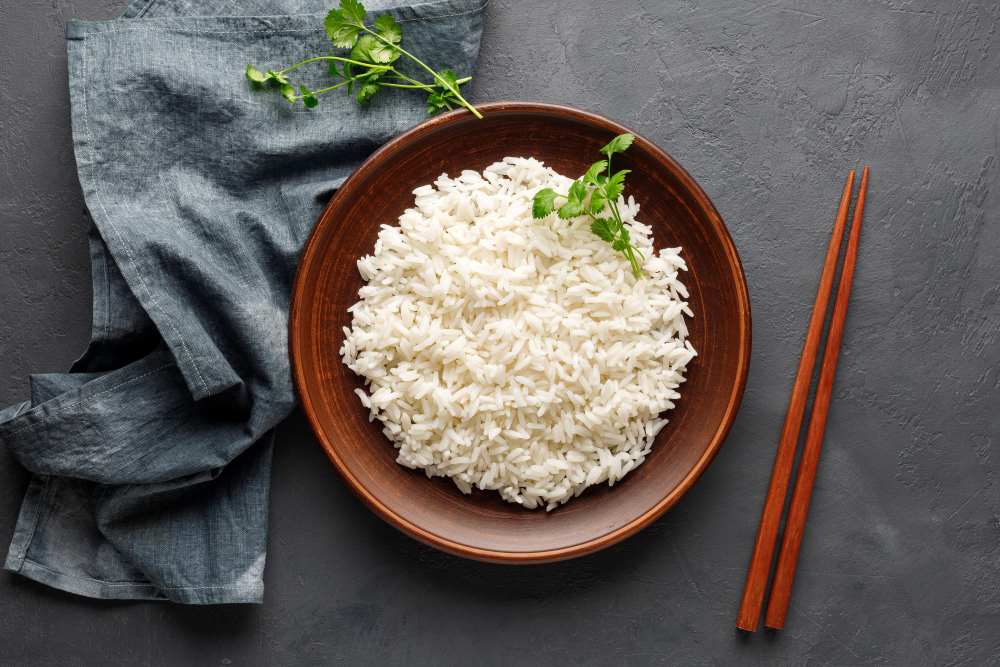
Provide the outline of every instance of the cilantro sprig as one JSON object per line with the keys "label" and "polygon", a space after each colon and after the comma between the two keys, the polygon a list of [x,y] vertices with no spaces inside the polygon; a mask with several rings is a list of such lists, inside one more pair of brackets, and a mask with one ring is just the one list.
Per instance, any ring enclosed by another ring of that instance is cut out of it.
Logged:
{"label": "cilantro sprig", "polygon": [[[246,65],[245,76],[255,88],[276,91],[291,104],[301,103],[308,108],[318,106],[320,96],[344,88],[355,95],[359,103],[366,104],[383,88],[419,89],[427,93],[427,115],[460,107],[466,108],[478,118],[482,118],[481,113],[463,97],[459,87],[470,81],[471,77],[460,78],[450,69],[437,71],[402,47],[403,33],[400,25],[389,13],[376,16],[372,24],[366,23],[367,13],[360,0],[340,0],[339,8],[332,9],[325,18],[324,28],[334,47],[350,50],[347,56],[323,55],[307,58],[284,68],[261,70],[250,64]],[[290,73],[304,66],[320,62],[329,63],[329,74],[337,83],[315,90],[301,84],[297,88],[289,78]],[[422,81],[400,70],[397,65],[401,57],[405,57],[431,75],[431,81]]]}
{"label": "cilantro sprig", "polygon": [[[629,232],[622,219],[617,201],[624,191],[624,181],[630,170],[626,169],[615,172],[611,170],[612,155],[626,151],[634,140],[634,135],[626,133],[617,136],[599,151],[607,157],[592,164],[585,174],[573,182],[566,194],[559,193],[550,188],[543,188],[536,193],[533,200],[532,214],[535,219],[545,218],[555,211],[562,220],[585,215],[591,218],[591,231],[624,255],[628,260],[637,279],[642,277],[642,263],[645,259],[642,253],[631,242]],[[563,200],[558,206],[557,200]]]}

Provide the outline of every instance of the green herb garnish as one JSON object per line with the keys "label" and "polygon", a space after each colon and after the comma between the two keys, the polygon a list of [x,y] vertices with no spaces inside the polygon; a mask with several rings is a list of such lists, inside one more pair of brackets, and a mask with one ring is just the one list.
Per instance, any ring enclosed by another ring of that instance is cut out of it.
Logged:
{"label": "green herb garnish", "polygon": [[[555,211],[562,220],[587,214],[591,219],[591,231],[624,255],[628,259],[634,275],[639,279],[643,275],[641,265],[645,258],[631,242],[628,230],[623,223],[617,202],[624,190],[624,180],[630,170],[624,169],[613,173],[610,168],[613,154],[624,152],[634,142],[634,135],[626,133],[617,136],[600,150],[607,158],[595,162],[582,177],[574,181],[566,194],[558,193],[550,188],[540,189],[534,197],[532,211],[534,218],[544,218]],[[564,200],[562,204],[556,205],[556,199]]]}
{"label": "green herb garnish", "polygon": [[[401,46],[403,35],[401,26],[390,14],[376,16],[373,25],[366,24],[366,10],[359,0],[341,0],[339,8],[329,11],[324,22],[325,31],[335,47],[350,50],[348,57],[325,55],[308,58],[281,69],[262,71],[252,65],[246,67],[246,77],[254,87],[276,91],[292,104],[300,102],[309,109],[317,106],[319,96],[343,88],[349,93],[355,93],[359,103],[366,104],[382,88],[418,89],[427,92],[427,111],[429,115],[459,107],[465,107],[478,118],[482,118],[480,112],[461,95],[460,87],[472,77],[458,78],[454,72],[448,69],[436,71]],[[329,62],[329,75],[339,82],[313,91],[301,84],[297,90],[288,77],[289,73],[305,65],[319,62]],[[403,55],[431,75],[431,82],[421,81],[401,71],[395,65]]]}

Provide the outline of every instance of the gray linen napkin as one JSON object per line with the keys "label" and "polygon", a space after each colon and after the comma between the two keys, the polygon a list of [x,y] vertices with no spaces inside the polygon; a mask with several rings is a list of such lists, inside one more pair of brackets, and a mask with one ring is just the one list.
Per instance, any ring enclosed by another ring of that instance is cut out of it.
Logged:
{"label": "gray linen napkin", "polygon": [[[186,603],[261,602],[273,427],[290,413],[295,401],[288,363],[286,331],[290,289],[300,249],[329,194],[376,147],[424,118],[423,97],[406,91],[381,92],[367,109],[345,95],[329,95],[316,110],[294,109],[278,97],[251,92],[242,74],[245,63],[276,67],[331,48],[322,29],[323,14],[335,0],[137,0],[116,21],[72,22],[67,29],[74,148],[81,185],[94,223],[91,240],[94,311],[91,345],[67,374],[32,375],[30,400],[0,411],[0,439],[32,475],[4,567],[56,588],[98,598],[166,599]],[[404,27],[405,45],[436,67],[453,67],[461,76],[470,74],[478,53],[485,0],[448,0],[400,6],[392,0],[367,0],[368,11],[389,10]],[[325,75],[319,66],[314,82],[318,88]]]}

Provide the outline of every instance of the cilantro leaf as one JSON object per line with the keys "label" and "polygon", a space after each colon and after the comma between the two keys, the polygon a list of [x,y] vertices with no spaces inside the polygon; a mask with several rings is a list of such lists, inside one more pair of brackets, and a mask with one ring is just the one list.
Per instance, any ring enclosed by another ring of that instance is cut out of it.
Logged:
{"label": "cilantro leaf", "polygon": [[564,204],[558,211],[558,216],[562,219],[567,219],[579,216],[585,212],[585,208],[582,202],[577,202],[571,201]]}
{"label": "cilantro leaf", "polygon": [[268,70],[266,74],[266,81],[272,81],[279,84],[288,84],[289,82],[288,78],[283,74],[279,72],[272,70]]}
{"label": "cilantro leaf", "polygon": [[375,28],[381,37],[394,44],[399,44],[402,39],[402,29],[398,22],[389,14],[384,14],[377,17],[375,21]]}
{"label": "cilantro leaf", "polygon": [[608,180],[605,186],[605,192],[609,201],[616,202],[624,190],[624,179],[630,170],[625,169],[614,173]]}
{"label": "cilantro leaf", "polygon": [[401,55],[400,49],[376,40],[376,43],[370,48],[369,52],[374,62],[385,64],[390,63],[398,59]]}
{"label": "cilantro leaf", "polygon": [[247,79],[253,83],[259,85],[264,83],[268,80],[268,76],[248,63],[245,71]]}
{"label": "cilantro leaf", "polygon": [[591,194],[589,209],[592,215],[596,215],[601,213],[605,207],[606,203],[606,198],[602,191],[598,190],[594,190]]}
{"label": "cilantro leaf", "polygon": [[439,92],[433,92],[428,95],[427,102],[427,115],[433,115],[442,111],[448,108],[448,103],[443,93]]}
{"label": "cilantro leaf", "polygon": [[357,24],[363,24],[366,17],[366,11],[362,3],[358,0],[341,0],[340,5],[340,9],[346,19],[347,18]]}
{"label": "cilantro leaf", "polygon": [[591,224],[591,231],[603,240],[610,243],[614,240],[615,234],[613,230],[614,222],[611,218],[596,218]]}
{"label": "cilantro leaf", "polygon": [[582,181],[576,180],[570,187],[568,193],[568,201],[559,208],[558,212],[559,218],[566,219],[579,216],[586,212],[584,201],[588,192],[586,187]]}
{"label": "cilantro leaf", "polygon": [[635,136],[629,133],[625,133],[617,136],[601,149],[600,152],[606,155],[610,158],[613,154],[623,152],[632,145]]}
{"label": "cilantro leaf", "polygon": [[318,99],[312,91],[304,85],[300,85],[300,91],[304,105],[308,108],[315,108],[318,104]]}
{"label": "cilantro leaf", "polygon": [[447,69],[438,72],[438,76],[445,81],[447,85],[446,87],[451,91],[457,92],[459,88],[457,77],[453,70]]}
{"label": "cilantro leaf", "polygon": [[543,218],[551,214],[555,208],[555,200],[558,195],[555,191],[550,188],[543,188],[536,193],[533,200],[532,213],[535,219]]}
{"label": "cilantro leaf", "polygon": [[376,83],[370,82],[364,82],[359,88],[356,97],[357,101],[362,104],[368,103],[379,89],[379,87]]}
{"label": "cilantro leaf", "polygon": [[324,21],[324,28],[328,37],[337,48],[351,48],[362,29],[365,16],[364,7],[356,0],[342,0],[340,8],[330,10]]}
{"label": "cilantro leaf", "polygon": [[359,37],[350,53],[351,59],[367,62],[381,64],[385,64],[398,59],[401,54],[397,48],[391,45],[386,44],[370,34],[364,34]]}
{"label": "cilantro leaf", "polygon": [[568,193],[568,203],[578,204],[582,204],[587,194],[587,189],[583,182],[577,179],[570,187]]}
{"label": "cilantro leaf", "polygon": [[607,169],[608,163],[606,160],[600,160],[591,165],[583,177],[583,182],[598,185],[598,177]]}
{"label": "cilantro leaf", "polygon": [[352,48],[349,55],[351,59],[363,62],[374,63],[376,62],[375,58],[372,53],[372,48],[381,44],[373,35],[364,34],[359,37]]}

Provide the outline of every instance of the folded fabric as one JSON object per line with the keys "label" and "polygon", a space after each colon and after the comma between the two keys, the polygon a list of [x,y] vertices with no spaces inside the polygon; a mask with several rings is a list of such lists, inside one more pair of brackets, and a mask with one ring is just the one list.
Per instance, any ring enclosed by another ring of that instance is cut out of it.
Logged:
{"label": "folded fabric", "polygon": [[[247,62],[274,68],[331,48],[321,25],[329,0],[140,0],[131,4],[119,20],[70,23],[67,29],[74,150],[81,184],[94,226],[90,239],[94,301],[92,344],[67,374],[32,375],[30,400],[0,411],[0,439],[32,475],[4,567],[59,589],[93,597],[163,599],[186,603],[261,602],[265,556],[272,430],[294,407],[286,338],[289,295],[299,252],[321,208],[337,185],[376,147],[424,118],[424,98],[407,90],[380,94],[365,108],[346,95],[327,95],[317,109],[292,108],[280,97],[252,92],[242,74]],[[405,46],[435,66],[469,75],[479,50],[484,0],[450,0],[406,5],[368,0],[368,11],[389,11],[404,27]],[[320,87],[325,74],[319,65],[310,84]]]}

